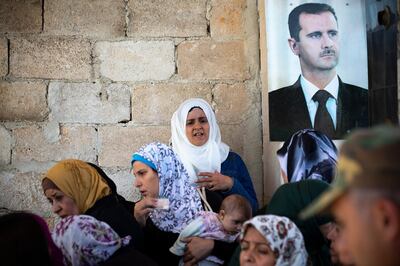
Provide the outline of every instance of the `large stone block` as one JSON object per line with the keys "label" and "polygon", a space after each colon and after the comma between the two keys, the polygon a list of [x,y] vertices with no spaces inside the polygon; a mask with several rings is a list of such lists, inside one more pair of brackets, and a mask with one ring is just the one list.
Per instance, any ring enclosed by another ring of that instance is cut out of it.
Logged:
{"label": "large stone block", "polygon": [[210,11],[210,29],[212,39],[227,38],[243,38],[244,34],[244,10],[246,7],[246,0],[212,0],[211,5],[212,7]]}
{"label": "large stone block", "polygon": [[0,173],[0,207],[4,207],[13,210],[22,210],[32,212],[42,216],[51,216],[51,207],[44,195],[41,184],[42,173],[32,172],[19,172],[15,170],[10,171],[2,170]]}
{"label": "large stone block", "polygon": [[122,41],[120,42],[100,42],[96,43],[96,52],[98,59],[100,75],[115,81],[132,81],[155,80],[167,80],[175,73],[174,50],[174,45],[172,41],[140,41],[136,42],[130,41]]}
{"label": "large stone block", "polygon": [[178,37],[207,36],[206,5],[206,0],[178,0],[158,0],[154,1],[142,0],[136,1],[129,1],[128,5],[131,14],[128,26],[128,36],[148,36],[159,37],[161,36]]}
{"label": "large stone block", "polygon": [[8,71],[8,48],[7,39],[3,38],[1,38],[0,41],[0,76],[4,76],[7,75]]}
{"label": "large stone block", "polygon": [[1,0],[0,9],[0,32],[5,33],[18,32],[16,33],[41,32],[42,18],[42,0]]}
{"label": "large stone block", "polygon": [[71,0],[67,1],[63,0],[44,1],[44,32],[56,35],[81,35],[97,37],[123,37],[125,34],[125,5],[124,0],[103,0],[99,1],[83,0]]}
{"label": "large stone block", "polygon": [[0,125],[0,166],[10,164],[11,162],[11,155],[12,139],[10,133],[4,126]]}
{"label": "large stone block", "polygon": [[110,167],[121,167],[130,168],[130,160],[132,153],[138,150],[142,145],[157,141],[168,144],[170,136],[170,128],[167,126],[150,126],[134,127],[112,126],[99,127],[99,154],[98,161],[101,166]]}
{"label": "large stone block", "polygon": [[221,138],[223,142],[230,146],[231,149],[235,152],[243,156],[244,146],[244,130],[243,126],[239,125],[231,125],[227,124],[219,123],[219,125],[221,133]]}
{"label": "large stone block", "polygon": [[244,83],[236,83],[232,85],[224,84],[217,84],[213,90],[214,100],[216,104],[215,111],[218,121],[224,123],[241,123],[245,117],[246,114],[251,106],[251,98],[247,91]]}
{"label": "large stone block", "polygon": [[61,126],[59,140],[55,142],[49,139],[44,129],[37,126],[29,126],[13,129],[15,143],[15,147],[13,155],[13,164],[17,162],[39,161],[37,162],[57,161],[69,158],[79,159],[92,162],[96,161],[96,149],[97,133],[94,127],[86,126],[68,126]]}
{"label": "large stone block", "polygon": [[51,111],[52,118],[60,122],[83,123],[117,123],[121,121],[130,121],[130,89],[127,85],[119,84],[115,84],[105,85],[89,83],[73,83],[51,82],[49,86],[48,100]]}
{"label": "large stone block", "polygon": [[90,44],[88,40],[57,38],[47,38],[43,38],[11,39],[10,52],[10,71],[11,75],[17,77],[38,78],[61,79],[86,80],[90,78],[91,69]]}
{"label": "large stone block", "polygon": [[46,85],[41,82],[0,82],[0,120],[17,121],[27,120],[30,121],[42,121],[47,117],[48,109],[46,102]]}
{"label": "large stone block", "polygon": [[135,178],[131,171],[131,168],[120,168],[116,169],[112,168],[102,168],[106,173],[115,183],[117,187],[117,192],[121,195],[126,199],[130,201],[136,202],[136,201],[140,200],[141,196],[140,192],[138,188],[134,187],[134,182]]}
{"label": "large stone block", "polygon": [[213,79],[225,79],[242,80],[248,78],[248,74],[245,54],[244,53],[244,46],[242,41],[219,42],[209,41],[185,41],[178,45],[178,58],[177,62],[178,68],[178,73],[181,78],[186,79],[204,80]]}
{"label": "large stone block", "polygon": [[172,115],[182,102],[189,98],[199,97],[211,102],[211,86],[206,83],[176,83],[174,84],[158,84],[137,86],[133,91],[132,102],[132,121],[137,123],[150,124],[169,124],[171,119]]}

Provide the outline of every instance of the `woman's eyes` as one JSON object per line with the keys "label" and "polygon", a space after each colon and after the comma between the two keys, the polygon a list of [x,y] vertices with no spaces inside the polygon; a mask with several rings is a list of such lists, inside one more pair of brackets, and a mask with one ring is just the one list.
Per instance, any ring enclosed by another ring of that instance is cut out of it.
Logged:
{"label": "woman's eyes", "polygon": [[[256,244],[255,252],[256,252],[263,255],[267,255],[271,252],[270,251],[269,247],[263,244]],[[241,242],[240,244],[241,250],[245,250],[244,251],[249,249],[250,245],[248,242]]]}
{"label": "woman's eyes", "polygon": [[[198,122],[202,124],[207,123],[208,123],[208,121],[206,117],[202,117],[198,119]],[[189,119],[191,120],[187,120],[186,123],[187,127],[189,125],[191,125],[195,124],[196,119]]]}

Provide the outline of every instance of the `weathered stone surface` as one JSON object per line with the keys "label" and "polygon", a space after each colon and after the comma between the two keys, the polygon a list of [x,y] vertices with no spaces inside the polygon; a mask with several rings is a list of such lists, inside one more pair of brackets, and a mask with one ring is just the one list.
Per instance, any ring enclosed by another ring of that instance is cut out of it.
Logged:
{"label": "weathered stone surface", "polygon": [[55,161],[70,158],[80,159],[86,161],[96,161],[96,146],[97,134],[95,128],[88,126],[61,126],[59,141],[55,142],[50,142],[46,137],[46,135],[43,129],[37,126],[27,126],[25,127],[17,128],[13,130],[15,141],[15,152],[13,155],[13,162],[36,161],[40,162]]}
{"label": "weathered stone surface", "polygon": [[190,98],[199,97],[211,102],[211,88],[209,84],[204,83],[190,84],[182,83],[174,84],[159,84],[138,86],[134,88],[132,98],[132,121],[134,122],[146,124],[169,124],[171,119],[172,115],[182,102]]}
{"label": "weathered stone surface", "polygon": [[86,80],[90,78],[91,67],[90,64],[91,60],[90,55],[90,45],[88,40],[57,38],[47,38],[43,38],[11,39],[10,49],[11,53],[10,58],[10,72],[12,76],[19,77],[44,78],[55,79],[71,79]]}
{"label": "weathered stone surface", "polygon": [[251,99],[247,92],[245,85],[242,83],[237,83],[232,85],[224,84],[219,84],[215,86],[213,90],[214,100],[216,104],[215,112],[217,117],[217,121],[224,123],[240,123],[244,119],[246,114],[248,110],[251,106]]}
{"label": "weathered stone surface", "polygon": [[112,84],[103,87],[101,84],[85,83],[73,83],[51,82],[49,86],[48,101],[53,119],[61,122],[82,123],[117,123],[121,121],[129,121],[130,117],[130,89],[127,85],[117,84]]}
{"label": "weathered stone surface", "polygon": [[244,137],[243,127],[240,125],[231,125],[220,123],[219,122],[219,126],[221,131],[221,138],[223,142],[230,146],[233,151],[241,155],[242,156],[243,155]]}
{"label": "weathered stone surface", "polygon": [[174,45],[172,41],[140,41],[136,42],[130,41],[123,41],[119,42],[100,42],[96,43],[96,54],[97,54],[100,66],[100,75],[115,81],[132,81],[155,80],[165,80],[170,78],[175,72],[174,52]]}
{"label": "weathered stone surface", "polygon": [[12,139],[10,133],[4,126],[0,125],[0,166],[2,165],[6,165],[11,163],[11,151]]}
{"label": "weathered stone surface", "polygon": [[179,76],[185,79],[194,79],[198,80],[207,79],[227,79],[242,80],[248,78],[248,74],[246,60],[244,53],[243,41],[218,42],[208,41],[185,41],[178,45],[178,58],[177,63]]}
{"label": "weathered stone surface", "polygon": [[212,39],[225,38],[242,38],[244,34],[244,10],[246,6],[246,0],[212,0],[211,5],[212,7],[210,13],[210,29]]}
{"label": "weathered stone surface", "polygon": [[130,164],[130,160],[132,153],[138,150],[142,145],[157,141],[164,143],[168,143],[170,136],[170,128],[167,126],[155,126],[133,127],[110,126],[99,127],[99,156],[98,161],[101,166],[109,167],[113,167],[117,166],[122,167],[129,168]]}
{"label": "weathered stone surface", "polygon": [[17,121],[25,120],[34,121],[42,121],[46,118],[48,111],[46,100],[46,85],[41,82],[0,82],[0,120]]}
{"label": "weathered stone surface", "polygon": [[125,168],[114,170],[116,169],[110,168],[102,168],[106,173],[115,183],[116,184],[118,193],[127,199],[127,200],[135,202],[138,201],[141,197],[140,191],[134,185],[135,176],[132,173],[130,168]]}
{"label": "weathered stone surface", "polygon": [[98,37],[123,37],[125,33],[124,31],[125,21],[125,4],[123,0],[103,0],[99,1],[83,0],[71,0],[67,1],[63,0],[54,0],[50,1],[44,1],[44,12],[44,32],[59,35],[82,35]]}
{"label": "weathered stone surface", "polygon": [[8,71],[8,48],[7,39],[3,38],[1,38],[0,41],[0,76],[4,76],[7,75]]}
{"label": "weathered stone surface", "polygon": [[21,0],[17,1],[13,0],[1,0],[0,9],[0,32],[5,33],[16,32],[20,33],[37,32],[41,32],[42,16],[42,0]]}
{"label": "weathered stone surface", "polygon": [[178,0],[158,0],[154,1],[142,0],[136,1],[129,1],[128,6],[131,13],[128,28],[128,36],[153,36],[155,37],[164,36],[180,37],[207,36],[206,6],[206,0]]}
{"label": "weathered stone surface", "polygon": [[0,206],[14,210],[23,210],[28,211],[45,216],[49,216],[51,212],[51,207],[43,194],[41,183],[41,173],[33,172],[28,172],[8,171],[2,170],[0,173]]}

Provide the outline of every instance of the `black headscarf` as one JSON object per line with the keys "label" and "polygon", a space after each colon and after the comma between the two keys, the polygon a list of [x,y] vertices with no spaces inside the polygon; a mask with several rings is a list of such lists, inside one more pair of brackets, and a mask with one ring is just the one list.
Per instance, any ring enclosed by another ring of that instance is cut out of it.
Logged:
{"label": "black headscarf", "polygon": [[285,141],[282,148],[277,151],[277,155],[282,169],[285,173],[288,179],[288,182],[294,182],[307,179],[318,179],[330,183],[334,176],[334,172],[337,161],[337,149],[335,145],[329,137],[322,133],[313,129],[303,129],[293,134],[291,138]]}

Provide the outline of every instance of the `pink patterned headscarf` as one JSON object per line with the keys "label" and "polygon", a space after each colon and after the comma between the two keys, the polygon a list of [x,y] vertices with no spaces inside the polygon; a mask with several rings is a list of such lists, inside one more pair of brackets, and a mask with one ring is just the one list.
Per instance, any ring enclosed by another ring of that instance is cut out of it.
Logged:
{"label": "pink patterned headscarf", "polygon": [[129,244],[131,237],[127,236],[121,239],[116,232],[107,224],[98,220],[91,216],[83,215],[76,215],[74,216],[69,216],[61,220],[56,226],[52,234],[55,243],[61,250],[64,256],[66,264],[74,266],[83,265],[96,265],[107,260],[110,257],[120,248]]}

